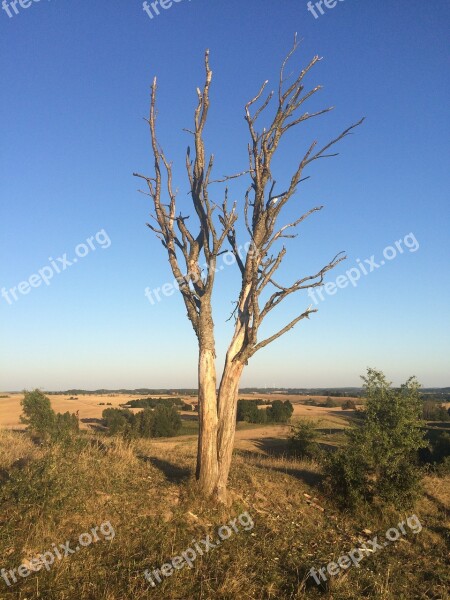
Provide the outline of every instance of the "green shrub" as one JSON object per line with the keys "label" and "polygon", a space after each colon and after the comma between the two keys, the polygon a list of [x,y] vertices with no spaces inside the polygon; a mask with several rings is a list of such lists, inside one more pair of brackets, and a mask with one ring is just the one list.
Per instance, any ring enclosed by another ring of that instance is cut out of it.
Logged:
{"label": "green shrub", "polygon": [[136,420],[135,416],[131,411],[127,409],[108,408],[103,411],[102,416],[107,427],[110,435],[120,435],[127,438],[136,437],[135,433],[136,427]]}
{"label": "green shrub", "polygon": [[54,411],[51,406],[50,401],[40,390],[36,389],[31,392],[25,392],[24,398],[21,402],[23,413],[20,419],[22,423],[26,424],[29,432],[43,441],[49,441],[55,428],[56,416]]}
{"label": "green shrub", "polygon": [[419,383],[412,377],[399,389],[394,389],[381,372],[368,368],[367,377],[363,377],[367,398],[365,418],[360,426],[347,432],[348,444],[329,456],[325,462],[325,472],[329,490],[340,503],[355,505],[363,502],[392,504],[401,509],[411,505],[419,490],[420,472],[418,465],[418,451],[426,446],[422,429],[423,423],[421,419],[422,405],[419,393]]}
{"label": "green shrub", "polygon": [[355,402],[352,400],[350,399],[346,401],[341,405],[342,410],[356,410],[357,406]]}
{"label": "green shrub", "polygon": [[339,405],[333,398],[329,397],[327,397],[327,399],[325,403],[325,407],[329,408],[333,408],[339,406]]}
{"label": "green shrub", "polygon": [[40,390],[37,389],[31,392],[25,392],[24,398],[21,403],[23,413],[21,416],[21,422],[27,425],[27,430],[34,436],[38,438],[45,443],[65,440],[74,433],[79,432],[79,424],[77,416],[68,412],[63,414],[55,412],[52,408],[49,398],[43,394]]}
{"label": "green shrub", "polygon": [[443,477],[449,475],[450,475],[450,456],[447,456],[437,465],[436,470],[437,474]]}
{"label": "green shrub", "polygon": [[320,453],[320,447],[317,441],[320,432],[317,429],[318,422],[307,419],[303,419],[291,428],[291,435],[289,439],[289,447],[291,453],[302,458],[317,458]]}

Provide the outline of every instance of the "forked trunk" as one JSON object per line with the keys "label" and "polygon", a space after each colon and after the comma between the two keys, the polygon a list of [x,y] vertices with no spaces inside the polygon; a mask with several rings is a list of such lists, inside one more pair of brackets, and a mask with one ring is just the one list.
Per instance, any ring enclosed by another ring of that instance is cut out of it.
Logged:
{"label": "forked trunk", "polygon": [[215,360],[214,351],[200,348],[198,369],[199,403],[199,424],[198,447],[196,475],[201,490],[206,497],[212,495],[216,488],[218,477],[217,438],[218,425]]}
{"label": "forked trunk", "polygon": [[216,494],[219,501],[223,503],[228,503],[227,484],[232,458],[236,426],[236,419],[239,384],[244,366],[241,362],[227,361],[220,385],[218,402],[219,406],[218,454],[218,477]]}

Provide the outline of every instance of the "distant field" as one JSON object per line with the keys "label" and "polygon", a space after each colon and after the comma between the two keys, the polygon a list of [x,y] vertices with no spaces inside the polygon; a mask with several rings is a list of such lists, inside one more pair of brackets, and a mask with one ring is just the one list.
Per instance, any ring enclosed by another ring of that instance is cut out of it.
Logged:
{"label": "distant field", "polygon": [[[81,395],[72,400],[66,395],[53,395],[49,396],[53,409],[57,412],[63,413],[68,411],[73,413],[79,410],[79,415],[80,419],[84,419],[101,418],[103,410],[107,408],[106,404],[111,403],[112,407],[118,407],[122,404],[126,404],[130,400],[138,398],[138,395],[119,394],[110,395],[106,394],[104,395]],[[21,408],[20,403],[23,398],[22,392],[15,394],[9,394],[7,398],[0,398],[0,428],[23,428],[20,422]],[[81,423],[82,428],[90,428],[87,424]],[[7,395],[0,392],[0,396]],[[104,406],[99,404],[104,402]]]}
{"label": "distant field", "polygon": [[[71,400],[69,395],[53,395],[49,396],[53,409],[57,412],[63,413],[68,411],[73,413],[79,411],[80,420],[87,419],[101,419],[103,411],[109,402],[113,407],[117,407],[139,397],[135,394],[103,394],[101,395],[80,395]],[[312,406],[304,406],[305,399],[310,398],[320,402],[325,402],[327,397],[323,396],[308,396],[276,394],[243,394],[239,397],[246,399],[253,399],[260,398],[266,400],[290,400],[294,406],[294,422],[296,417],[306,417],[314,419],[323,419],[323,427],[346,427],[346,418],[351,412],[343,411],[339,408],[323,408]],[[21,408],[20,403],[23,398],[23,393],[8,394],[0,393],[0,428],[7,429],[20,429],[24,427],[20,422]],[[197,430],[196,422],[184,423],[183,433],[190,434],[195,434]],[[178,396],[188,404],[195,404],[198,400],[191,396]],[[259,426],[246,425],[241,428],[249,429],[262,428]],[[342,403],[347,398],[334,398],[337,402]],[[82,428],[89,429],[89,424],[81,423]],[[175,397],[169,395],[160,397]],[[137,412],[142,409],[132,409]],[[5,394],[8,398],[1,398]]]}

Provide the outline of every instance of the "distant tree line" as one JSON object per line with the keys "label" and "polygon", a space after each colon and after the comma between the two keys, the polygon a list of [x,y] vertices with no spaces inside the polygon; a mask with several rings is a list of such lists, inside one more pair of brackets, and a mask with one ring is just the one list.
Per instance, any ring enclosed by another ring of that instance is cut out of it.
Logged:
{"label": "distant tree line", "polygon": [[160,405],[163,405],[168,407],[173,406],[180,410],[192,410],[192,406],[186,403],[181,399],[177,397],[171,398],[157,398],[150,397],[146,398],[138,399],[127,402],[127,406],[134,408],[155,408]]}

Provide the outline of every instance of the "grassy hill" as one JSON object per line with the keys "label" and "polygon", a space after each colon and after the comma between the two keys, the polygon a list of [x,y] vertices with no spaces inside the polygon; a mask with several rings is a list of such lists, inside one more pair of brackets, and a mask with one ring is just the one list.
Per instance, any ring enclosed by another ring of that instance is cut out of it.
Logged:
{"label": "grassy hill", "polygon": [[[35,447],[23,433],[0,432],[1,523],[0,534],[1,567],[7,572],[68,541],[74,549],[80,535],[96,528],[100,539],[39,571],[20,577],[10,587],[0,578],[0,599],[90,600],[199,599],[244,599],[248,600],[318,598],[349,599],[371,598],[390,599],[449,598],[450,581],[448,571],[450,478],[427,477],[424,482],[426,494],[413,510],[423,527],[419,534],[410,532],[374,553],[367,552],[362,561],[317,585],[309,573],[311,568],[319,569],[377,535],[383,541],[385,532],[412,515],[412,510],[402,514],[390,511],[379,514],[341,512],[322,494],[320,469],[316,463],[266,455],[255,451],[236,451],[231,475],[232,505],[227,509],[199,500],[193,480],[195,461],[195,439],[127,442],[83,433],[75,442],[46,449]],[[207,536],[218,542],[218,528],[247,512],[255,525],[250,529],[240,528],[210,551],[196,557],[191,566],[177,570],[154,588],[143,576],[146,569],[154,571]],[[109,535],[103,536],[97,528],[107,522]]]}

